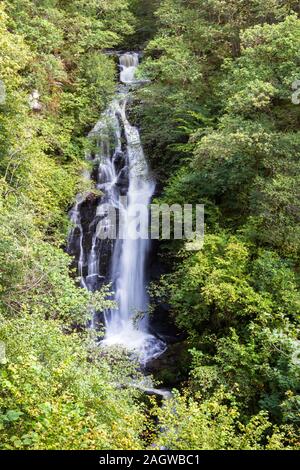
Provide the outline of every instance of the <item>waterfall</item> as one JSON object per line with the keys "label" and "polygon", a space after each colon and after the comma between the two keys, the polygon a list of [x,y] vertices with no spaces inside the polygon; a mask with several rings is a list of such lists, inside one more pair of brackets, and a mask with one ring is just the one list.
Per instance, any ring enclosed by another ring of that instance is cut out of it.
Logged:
{"label": "waterfall", "polygon": [[[155,188],[155,182],[151,176],[143,150],[138,129],[130,124],[127,118],[126,111],[132,85],[139,85],[134,75],[140,59],[137,53],[127,53],[120,56],[120,84],[115,98],[88,136],[96,143],[96,151],[88,157],[94,165],[92,176],[101,195],[97,197],[79,197],[70,214],[74,227],[69,238],[69,252],[74,255],[78,261],[78,270],[82,286],[92,291],[99,289],[105,283],[111,283],[114,293],[113,298],[117,307],[104,312],[105,328],[105,336],[101,343],[102,347],[120,345],[135,355],[142,364],[146,364],[149,360],[159,356],[165,349],[165,343],[149,332],[146,265],[151,243],[148,238],[149,207]],[[118,228],[116,240],[103,236]],[[138,237],[132,229],[137,215],[138,206]],[[111,214],[117,214],[117,221]]]}
{"label": "waterfall", "polygon": [[137,53],[128,53],[120,56],[120,81],[125,84],[130,84],[134,82],[135,80],[135,75],[136,69],[139,64],[139,57]]}

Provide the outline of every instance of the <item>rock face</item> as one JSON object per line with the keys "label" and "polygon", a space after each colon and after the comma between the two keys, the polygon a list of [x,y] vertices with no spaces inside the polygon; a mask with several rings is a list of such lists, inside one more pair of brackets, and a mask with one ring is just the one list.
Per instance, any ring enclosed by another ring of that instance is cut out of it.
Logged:
{"label": "rock face", "polygon": [[[109,280],[110,262],[114,241],[109,239],[105,240],[95,239],[95,234],[98,224],[101,220],[101,215],[97,215],[97,209],[101,201],[102,197],[92,193],[87,195],[78,205],[78,220],[74,221],[76,225],[70,234],[67,251],[76,261],[76,265],[79,266],[79,275],[81,275],[83,287],[86,287],[93,292],[100,289],[104,282]],[[94,246],[94,251],[101,251],[101,256],[97,257],[97,266],[94,273],[91,272],[91,267],[89,263],[89,255],[92,251]]]}

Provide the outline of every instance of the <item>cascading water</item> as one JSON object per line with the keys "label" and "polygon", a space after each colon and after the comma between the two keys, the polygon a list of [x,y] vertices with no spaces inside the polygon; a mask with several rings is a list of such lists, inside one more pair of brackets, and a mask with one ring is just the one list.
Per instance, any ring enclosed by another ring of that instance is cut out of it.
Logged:
{"label": "cascading water", "polygon": [[[145,364],[151,359],[159,356],[165,349],[165,343],[149,333],[146,264],[150,243],[148,239],[149,205],[155,189],[155,183],[150,174],[143,150],[138,129],[130,125],[126,115],[126,107],[132,85],[140,83],[134,78],[139,61],[138,53],[127,53],[120,56],[120,84],[117,96],[91,132],[89,137],[96,141],[96,153],[90,157],[95,167],[90,177],[95,180],[97,190],[101,191],[102,196],[79,197],[70,215],[74,226],[69,238],[69,252],[78,258],[78,268],[82,286],[93,291],[98,289],[105,283],[111,282],[117,307],[104,313],[106,331],[102,346],[121,345],[136,355],[141,363]],[[100,231],[103,235],[109,232],[116,223],[110,216],[110,207],[117,211],[120,230],[116,240],[99,236]],[[138,227],[139,237],[132,235],[132,223],[136,214],[136,207],[139,207]]]}
{"label": "cascading water", "polygon": [[137,68],[139,64],[139,57],[137,53],[128,53],[120,56],[119,60],[120,66],[120,81],[124,84],[131,84],[135,82],[135,73]]}

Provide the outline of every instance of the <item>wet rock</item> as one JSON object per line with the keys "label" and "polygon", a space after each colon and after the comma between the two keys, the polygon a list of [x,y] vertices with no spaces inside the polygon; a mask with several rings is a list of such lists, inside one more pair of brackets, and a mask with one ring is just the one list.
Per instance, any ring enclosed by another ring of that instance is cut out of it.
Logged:
{"label": "wet rock", "polygon": [[162,383],[164,387],[170,389],[178,387],[183,381],[187,379],[188,369],[188,365],[190,361],[190,356],[188,352],[188,347],[185,340],[179,343],[169,344],[167,350],[159,357],[153,360],[147,364],[147,372],[153,375],[155,379]]}
{"label": "wet rock", "polygon": [[119,188],[121,195],[126,195],[127,193],[128,188],[129,184],[129,170],[127,166],[120,171],[120,172],[118,176],[117,185]]}
{"label": "wet rock", "polygon": [[123,152],[116,152],[115,156],[114,157],[114,163],[117,175],[120,171],[125,166],[126,160],[125,156]]}

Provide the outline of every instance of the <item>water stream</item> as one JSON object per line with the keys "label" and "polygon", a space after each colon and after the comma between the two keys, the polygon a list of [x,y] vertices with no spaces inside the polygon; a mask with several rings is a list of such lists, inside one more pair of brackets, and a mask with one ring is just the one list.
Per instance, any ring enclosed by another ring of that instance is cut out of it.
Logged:
{"label": "water stream", "polygon": [[[159,356],[165,349],[165,343],[149,332],[147,281],[146,265],[151,243],[148,238],[149,205],[155,190],[155,182],[151,176],[141,142],[139,130],[129,123],[126,112],[132,90],[141,83],[134,77],[139,63],[138,53],[126,53],[119,56],[120,82],[115,98],[90,133],[89,138],[95,142],[95,150],[87,156],[94,168],[89,176],[95,183],[96,189],[100,192],[100,196],[90,194],[77,197],[77,202],[69,214],[74,226],[69,237],[68,251],[76,257],[82,287],[92,291],[100,289],[103,284],[112,283],[113,297],[117,307],[104,312],[105,336],[101,343],[103,347],[119,345],[125,348],[137,357],[141,364],[146,364],[149,360]],[[138,228],[139,238],[132,231],[132,223],[135,217],[137,207],[140,208],[138,216],[139,223]],[[115,240],[104,234],[116,234]]]}

